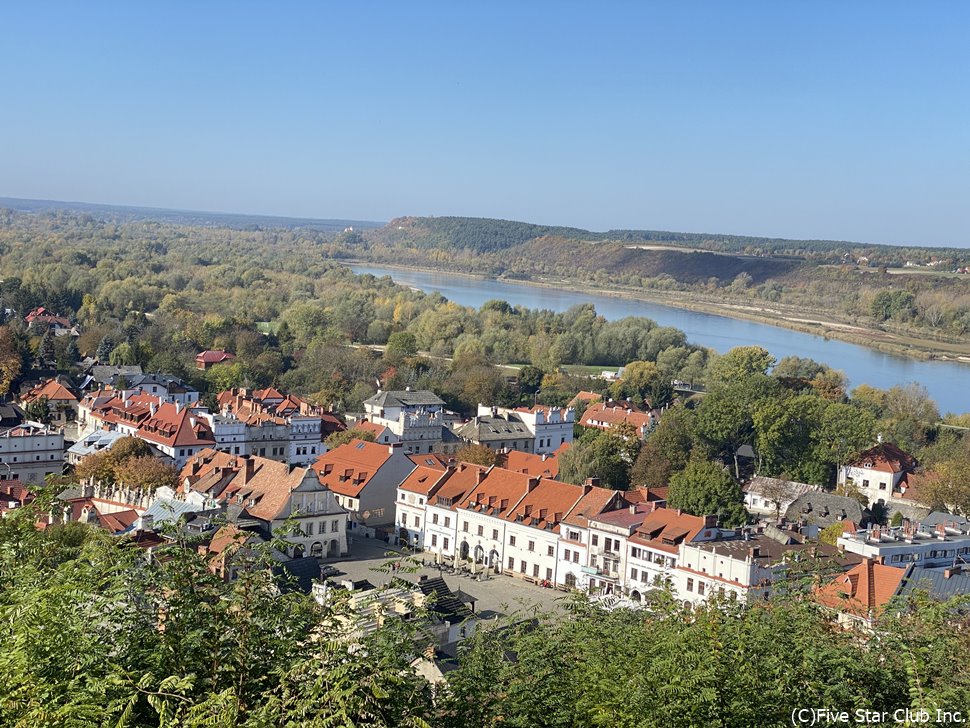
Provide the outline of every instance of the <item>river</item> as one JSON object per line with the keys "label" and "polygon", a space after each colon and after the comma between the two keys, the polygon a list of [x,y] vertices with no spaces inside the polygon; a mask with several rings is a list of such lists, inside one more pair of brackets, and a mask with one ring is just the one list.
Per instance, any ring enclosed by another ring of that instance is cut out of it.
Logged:
{"label": "river", "polygon": [[430,292],[437,292],[457,303],[478,308],[488,300],[501,299],[515,305],[561,312],[577,304],[592,303],[599,314],[610,320],[631,316],[648,317],[663,326],[671,326],[684,331],[692,342],[724,352],[735,346],[760,344],[778,358],[791,355],[812,358],[844,372],[852,386],[864,383],[883,388],[916,381],[926,387],[943,412],[970,412],[970,365],[941,361],[923,361],[887,354],[862,346],[751,321],[693,311],[627,298],[443,273],[358,265],[352,265],[354,273],[391,277],[397,283]]}

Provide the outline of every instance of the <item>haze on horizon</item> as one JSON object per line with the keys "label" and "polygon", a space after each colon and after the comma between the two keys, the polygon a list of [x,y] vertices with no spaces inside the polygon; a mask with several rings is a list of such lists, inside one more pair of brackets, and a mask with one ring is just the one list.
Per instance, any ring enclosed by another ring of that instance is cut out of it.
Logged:
{"label": "haze on horizon", "polygon": [[594,5],[569,2],[290,4],[213,3],[167,7],[117,2],[22,4],[6,7],[0,34],[0,65],[5,81],[5,108],[0,117],[0,196],[298,217],[385,220],[401,215],[461,215],[502,218],[599,230],[629,228],[970,247],[964,173],[970,165],[970,94],[966,94],[970,5],[944,2],[772,3],[740,1]]}

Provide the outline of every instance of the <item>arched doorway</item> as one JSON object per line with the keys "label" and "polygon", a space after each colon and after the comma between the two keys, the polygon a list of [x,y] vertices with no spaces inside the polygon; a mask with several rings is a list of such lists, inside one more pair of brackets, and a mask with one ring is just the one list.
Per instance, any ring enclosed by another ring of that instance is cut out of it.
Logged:
{"label": "arched doorway", "polygon": [[409,546],[409,533],[407,529],[402,527],[399,531],[399,545]]}
{"label": "arched doorway", "polygon": [[576,575],[570,572],[565,575],[564,581],[566,586],[572,588],[577,588],[577,582]]}
{"label": "arched doorway", "polygon": [[501,559],[499,554],[496,549],[492,549],[489,555],[488,565],[494,568],[495,573],[497,574],[501,573]]}
{"label": "arched doorway", "polygon": [[310,550],[310,556],[313,557],[320,558],[323,553],[323,547],[321,542],[317,541],[312,544]]}
{"label": "arched doorway", "polygon": [[485,553],[484,548],[480,545],[476,545],[474,552],[474,557],[475,563],[481,564],[484,563],[485,557]]}
{"label": "arched doorway", "polygon": [[339,555],[339,545],[338,540],[334,539],[329,542],[327,552],[327,557],[334,557]]}
{"label": "arched doorway", "polygon": [[468,542],[463,541],[460,547],[459,555],[461,559],[468,559],[469,555],[470,548]]}
{"label": "arched doorway", "polygon": [[639,603],[643,600],[639,591],[634,590],[630,594],[630,599],[636,602]]}
{"label": "arched doorway", "polygon": [[294,547],[293,554],[293,558],[296,559],[303,558],[305,551],[303,545],[298,545]]}

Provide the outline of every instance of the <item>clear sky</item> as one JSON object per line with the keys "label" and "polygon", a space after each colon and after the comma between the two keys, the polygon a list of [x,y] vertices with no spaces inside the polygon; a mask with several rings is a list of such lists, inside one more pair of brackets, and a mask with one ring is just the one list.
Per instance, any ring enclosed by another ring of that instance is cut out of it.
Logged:
{"label": "clear sky", "polygon": [[597,229],[634,228],[970,246],[970,3],[819,0],[702,2],[356,2],[29,2],[5,3],[0,18],[0,196],[331,218],[387,220],[400,215],[464,215],[498,217]]}

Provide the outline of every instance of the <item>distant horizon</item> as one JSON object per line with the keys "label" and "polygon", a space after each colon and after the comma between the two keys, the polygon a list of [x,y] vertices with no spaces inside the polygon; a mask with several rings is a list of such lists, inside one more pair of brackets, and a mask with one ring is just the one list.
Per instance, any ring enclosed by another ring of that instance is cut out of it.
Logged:
{"label": "distant horizon", "polygon": [[759,0],[589,4],[575,0],[472,3],[417,0],[407,3],[242,3],[152,4],[97,0],[92,3],[14,3],[5,9],[0,56],[6,103],[0,122],[4,146],[0,192],[22,199],[111,200],[113,204],[175,210],[251,210],[260,215],[314,219],[337,213],[353,220],[389,220],[399,214],[523,220],[590,230],[645,229],[802,240],[884,241],[882,245],[970,248],[965,172],[970,166],[970,94],[965,93],[970,5],[943,0],[783,3]]}
{"label": "distant horizon", "polygon": [[615,226],[599,230],[556,222],[549,222],[509,217],[495,217],[449,213],[439,214],[417,214],[407,213],[394,216],[386,220],[296,215],[273,213],[218,210],[210,210],[198,208],[168,207],[152,204],[131,204],[19,197],[0,194],[0,208],[7,201],[39,205],[48,204],[63,206],[68,210],[73,205],[112,209],[122,209],[176,213],[201,216],[211,215],[215,216],[257,218],[300,221],[311,223],[338,223],[359,224],[374,228],[385,226],[395,219],[405,217],[424,218],[446,217],[499,220],[552,227],[570,227],[592,233],[603,233],[613,231],[634,231],[667,232],[675,234],[732,236],[736,237],[797,242],[821,242],[842,243],[854,246],[884,246],[891,247],[965,250],[968,246],[927,243],[904,243],[873,241],[863,241],[835,238],[804,238],[785,235],[769,235],[729,231],[699,230],[677,230],[646,226],[633,228]]}

